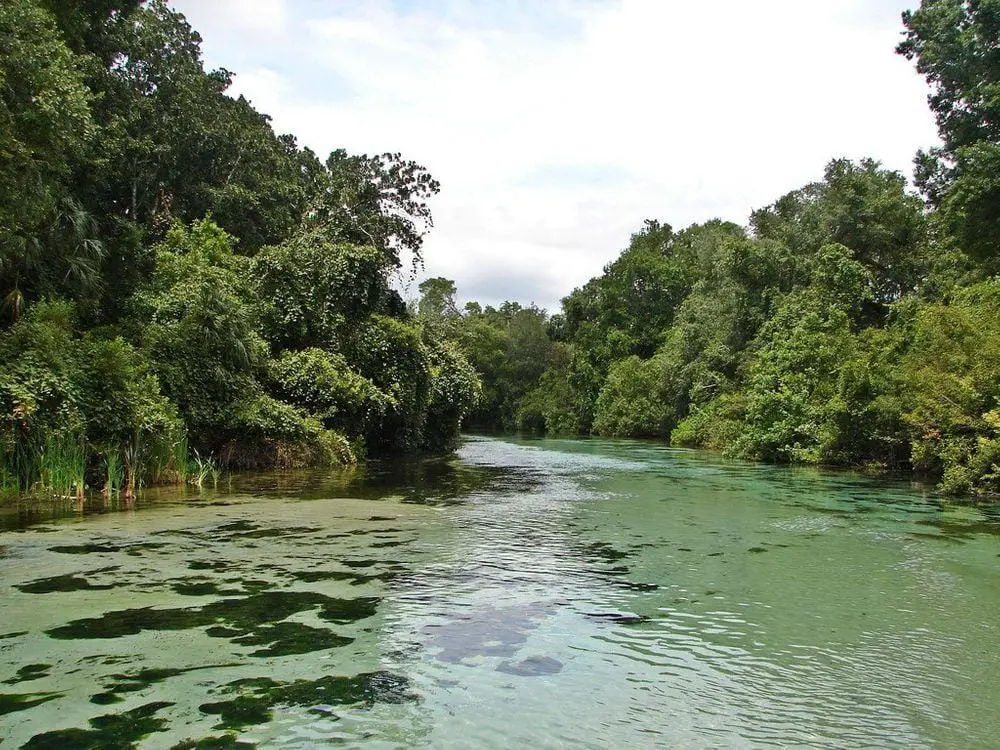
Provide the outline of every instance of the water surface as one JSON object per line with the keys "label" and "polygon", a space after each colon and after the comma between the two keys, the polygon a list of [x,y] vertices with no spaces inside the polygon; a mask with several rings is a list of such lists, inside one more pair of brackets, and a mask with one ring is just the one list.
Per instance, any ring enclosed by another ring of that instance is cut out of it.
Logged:
{"label": "water surface", "polygon": [[369,465],[349,472],[245,476],[213,492],[154,492],[134,511],[78,514],[27,507],[0,517],[0,743],[12,747],[298,747],[333,743],[382,747],[999,747],[1000,651],[1000,519],[995,511],[948,504],[909,486],[848,475],[752,466],[639,441],[466,439],[455,458]]}

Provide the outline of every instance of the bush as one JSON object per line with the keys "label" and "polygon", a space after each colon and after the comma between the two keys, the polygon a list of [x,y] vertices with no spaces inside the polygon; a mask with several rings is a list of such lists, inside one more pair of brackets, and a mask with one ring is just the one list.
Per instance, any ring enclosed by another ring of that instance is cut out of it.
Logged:
{"label": "bush", "polygon": [[223,445],[219,452],[220,463],[228,468],[251,469],[284,468],[298,468],[312,466],[330,466],[354,463],[356,458],[346,437],[335,431],[325,429],[321,423],[294,407],[263,394],[237,405],[231,417],[230,428],[235,436]]}
{"label": "bush", "polygon": [[160,393],[159,384],[140,353],[122,339],[74,338],[72,305],[63,301],[36,304],[24,318],[0,337],[0,404],[3,435],[1,444],[5,471],[16,478],[21,488],[65,494],[71,486],[82,492],[85,475],[96,477],[102,473],[101,456],[112,454],[120,458],[128,491],[147,481],[165,476],[170,467],[176,444],[184,442],[183,426],[172,404]]}
{"label": "bush", "polygon": [[965,289],[949,304],[926,305],[916,314],[912,344],[902,362],[905,411],[903,417],[910,431],[913,467],[919,471],[942,474],[942,489],[950,492],[983,494],[1000,492],[996,443],[1000,436],[1000,382],[995,374],[1000,371],[1000,280],[992,279]]}
{"label": "bush", "polygon": [[631,356],[612,365],[605,383],[597,400],[595,412],[594,431],[599,434],[611,436],[668,437],[676,416],[668,399],[664,398],[663,387],[663,375],[658,358],[643,360],[636,356]]}
{"label": "bush", "polygon": [[419,326],[387,316],[374,315],[357,327],[347,345],[345,355],[349,361],[356,363],[358,373],[374,384],[386,397],[387,408],[380,424],[370,429],[365,438],[369,448],[375,452],[401,452],[418,450],[423,443],[423,436],[431,394],[431,362],[429,354],[421,339],[421,330]]}
{"label": "bush", "polygon": [[479,377],[467,359],[455,343],[431,338],[425,333],[426,344],[430,365],[430,392],[428,400],[426,424],[422,435],[421,448],[434,452],[447,451],[454,448],[462,420],[469,414],[482,395],[482,389]]}
{"label": "bush", "polygon": [[363,435],[376,428],[393,402],[369,380],[350,369],[344,356],[316,348],[310,348],[299,351],[287,351],[270,363],[269,378],[273,395],[301,409],[330,428],[358,435]]}

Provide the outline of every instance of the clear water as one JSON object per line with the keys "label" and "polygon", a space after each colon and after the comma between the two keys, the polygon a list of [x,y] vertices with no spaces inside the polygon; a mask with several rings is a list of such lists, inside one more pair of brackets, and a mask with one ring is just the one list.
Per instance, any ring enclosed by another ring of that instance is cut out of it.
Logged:
{"label": "clear water", "polygon": [[225,490],[153,495],[134,511],[81,513],[21,508],[0,518],[0,744],[12,747],[186,747],[363,745],[377,747],[1000,747],[996,707],[1000,694],[1000,515],[994,510],[946,504],[911,487],[847,475],[754,466],[638,442],[587,440],[508,440],[469,438],[453,459],[364,467],[349,473],[242,476]]}

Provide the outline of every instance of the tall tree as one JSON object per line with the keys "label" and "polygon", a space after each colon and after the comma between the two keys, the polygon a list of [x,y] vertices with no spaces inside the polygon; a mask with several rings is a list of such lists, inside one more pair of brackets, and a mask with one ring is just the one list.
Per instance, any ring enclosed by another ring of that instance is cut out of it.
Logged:
{"label": "tall tree", "polygon": [[918,10],[902,14],[907,36],[896,50],[916,63],[917,70],[925,76],[931,88],[928,101],[936,119],[943,146],[919,152],[916,161],[916,179],[931,203],[941,209],[943,222],[966,252],[987,263],[994,270],[1000,266],[1000,43],[1000,0],[924,0]]}
{"label": "tall tree", "polygon": [[17,317],[26,299],[60,291],[62,279],[93,283],[99,243],[89,241],[89,224],[72,198],[67,185],[73,165],[84,157],[95,131],[90,108],[93,96],[84,82],[82,66],[62,40],[52,15],[31,2],[0,3],[0,297],[8,320]]}

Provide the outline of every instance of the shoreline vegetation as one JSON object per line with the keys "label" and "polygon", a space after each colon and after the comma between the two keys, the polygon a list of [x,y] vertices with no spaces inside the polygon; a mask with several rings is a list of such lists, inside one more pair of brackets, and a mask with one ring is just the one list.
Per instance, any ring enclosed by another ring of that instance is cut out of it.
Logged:
{"label": "shoreline vegetation", "polygon": [[370,456],[450,450],[457,438],[459,422],[479,396],[479,380],[461,352],[412,315],[390,282],[409,260],[419,267],[423,237],[432,222],[428,201],[440,188],[426,169],[394,152],[373,156],[334,151],[324,161],[289,135],[278,135],[246,99],[228,97],[229,71],[203,69],[199,35],[162,0],[101,0],[79,3],[32,0],[0,5],[0,399],[0,493],[82,497],[87,488],[130,499],[142,485],[210,482],[220,470],[348,465]]}
{"label": "shoreline vegetation", "polygon": [[83,497],[87,490],[129,501],[143,485],[216,483],[222,470],[348,466],[365,458],[450,451],[461,428],[651,438],[755,461],[849,467],[930,477],[945,494],[1000,495],[1000,133],[999,1],[927,0],[903,17],[902,53],[927,78],[942,144],[915,157],[916,194],[903,176],[869,160],[833,159],[821,178],[752,213],[746,227],[716,219],[679,230],[649,219],[605,272],[569,294],[556,314],[514,303],[457,306],[455,283],[438,277],[420,283],[420,300],[407,304],[390,284],[395,275],[419,267],[438,183],[425,168],[395,152],[370,157],[336,150],[325,159],[271,128],[268,116],[226,93],[231,73],[203,69],[198,32],[161,0],[97,0],[80,3],[29,0],[0,7],[0,496]]}

